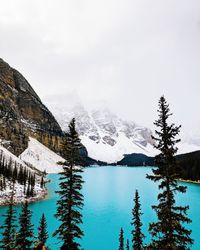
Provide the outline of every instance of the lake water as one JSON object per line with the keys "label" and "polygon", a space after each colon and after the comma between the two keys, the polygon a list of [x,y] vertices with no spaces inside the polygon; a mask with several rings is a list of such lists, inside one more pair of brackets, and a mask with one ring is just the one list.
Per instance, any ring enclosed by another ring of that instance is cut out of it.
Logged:
{"label": "lake water", "polygon": [[[85,235],[81,243],[85,250],[114,250],[118,249],[118,237],[121,226],[125,232],[125,239],[131,240],[130,232],[131,230],[131,212],[133,205],[133,198],[135,190],[138,189],[141,198],[142,210],[143,214],[142,218],[143,224],[143,231],[146,236],[146,243],[151,239],[148,233],[148,223],[156,220],[155,213],[151,208],[151,204],[157,204],[156,197],[158,192],[157,185],[146,178],[146,174],[151,172],[151,168],[137,167],[133,168],[129,167],[121,167],[91,167],[84,170],[83,177],[85,181],[83,191],[85,202],[83,213],[83,219],[84,223],[82,227],[84,231]],[[54,218],[57,196],[54,191],[58,189],[58,175],[53,174],[48,177],[52,180],[48,184],[49,194],[48,199],[31,204],[30,207],[33,212],[32,221],[37,229],[37,225],[43,211],[48,221],[49,239],[48,244],[52,250],[59,249],[59,241],[55,238],[51,237],[52,234],[58,226],[58,221]],[[189,216],[193,221],[189,227],[193,230],[192,236],[195,241],[194,246],[190,249],[195,250],[200,250],[200,185],[183,183],[188,187],[187,194],[178,195],[177,200],[178,204],[186,205],[190,205]],[[5,214],[5,207],[0,207],[0,214]],[[17,206],[17,212],[20,212],[20,206]],[[0,224],[4,223],[1,215]]]}

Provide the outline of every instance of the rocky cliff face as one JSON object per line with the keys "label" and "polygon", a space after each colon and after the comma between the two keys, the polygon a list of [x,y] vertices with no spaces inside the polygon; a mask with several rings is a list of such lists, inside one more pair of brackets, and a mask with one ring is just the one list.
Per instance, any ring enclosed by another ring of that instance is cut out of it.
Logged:
{"label": "rocky cliff face", "polygon": [[62,138],[62,131],[60,127],[55,119],[51,113],[43,104],[38,96],[30,85],[24,77],[16,70],[11,67],[5,62],[0,58],[0,138],[3,144],[10,150],[17,155],[24,151],[28,144],[28,136],[32,136],[38,139],[42,143],[55,151],[59,151],[61,138]]}

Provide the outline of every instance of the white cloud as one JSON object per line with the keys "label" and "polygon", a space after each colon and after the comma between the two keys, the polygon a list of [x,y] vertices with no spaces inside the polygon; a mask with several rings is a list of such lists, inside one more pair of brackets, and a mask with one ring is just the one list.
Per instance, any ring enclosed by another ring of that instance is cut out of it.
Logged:
{"label": "white cloud", "polygon": [[104,0],[100,1],[90,0],[75,0],[71,1],[61,0],[56,1],[48,0],[24,0],[6,1],[0,0],[1,4],[0,13],[0,56],[14,67],[20,70],[36,90],[40,96],[76,91],[88,106],[100,100],[107,103],[112,109],[126,118],[135,120],[146,125],[151,126],[156,116],[157,100],[161,94],[165,94],[172,106],[177,122],[182,123],[186,131],[200,124],[198,116],[200,81],[199,67],[200,63],[200,2],[196,0],[151,0]]}

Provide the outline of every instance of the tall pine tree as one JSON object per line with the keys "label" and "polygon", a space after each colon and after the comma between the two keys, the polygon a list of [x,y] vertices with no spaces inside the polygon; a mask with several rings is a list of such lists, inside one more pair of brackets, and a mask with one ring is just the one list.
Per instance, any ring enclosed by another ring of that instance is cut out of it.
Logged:
{"label": "tall pine tree", "polygon": [[15,249],[16,239],[16,214],[13,205],[13,198],[14,194],[12,191],[11,199],[6,214],[4,215],[5,219],[4,223],[1,227],[2,231],[3,230],[2,234],[2,238],[0,242],[2,244],[0,245],[1,249],[9,250],[14,249]]}
{"label": "tall pine tree", "polygon": [[39,243],[40,242],[43,244],[41,245],[45,245],[46,242],[48,238],[47,223],[44,213],[43,213],[41,218],[40,221],[38,229],[39,233],[38,234]]}
{"label": "tall pine tree", "polygon": [[126,245],[126,250],[130,250],[129,240],[127,240]]}
{"label": "tall pine tree", "polygon": [[75,119],[72,119],[69,125],[69,132],[65,136],[63,147],[64,156],[66,161],[62,163],[63,167],[63,171],[60,178],[60,191],[57,191],[60,197],[57,203],[57,212],[55,216],[59,219],[61,223],[59,227],[53,235],[58,237],[63,243],[62,249],[71,250],[76,250],[80,249],[80,245],[77,240],[83,237],[83,232],[80,227],[80,224],[82,224],[82,216],[81,211],[83,207],[83,196],[81,192],[83,182],[81,174],[83,170],[78,167],[81,163],[80,154],[80,150],[82,146],[77,132],[75,128]]}
{"label": "tall pine tree", "polygon": [[121,228],[119,236],[119,250],[124,250],[124,233],[123,228]]}
{"label": "tall pine tree", "polygon": [[144,234],[142,232],[142,228],[141,230],[142,225],[141,218],[140,218],[142,214],[141,211],[140,197],[139,196],[138,190],[136,190],[135,194],[134,203],[134,207],[132,211],[132,214],[133,216],[131,225],[135,227],[134,228],[131,233],[132,233],[132,241],[133,249],[136,250],[142,250],[143,248],[143,244]]}
{"label": "tall pine tree", "polygon": [[27,250],[32,249],[33,237],[33,225],[31,224],[31,220],[32,212],[30,211],[28,206],[28,202],[26,201],[22,206],[22,210],[19,219],[19,224],[20,226],[17,237],[17,249],[22,250]]}
{"label": "tall pine tree", "polygon": [[176,138],[180,130],[180,126],[175,126],[175,124],[169,124],[168,120],[171,115],[168,105],[163,95],[159,100],[158,119],[154,124],[159,129],[155,131],[156,136],[153,138],[155,142],[155,148],[161,152],[155,157],[155,163],[156,167],[153,171],[153,174],[146,177],[155,182],[159,182],[159,190],[161,190],[158,196],[158,205],[152,206],[157,215],[158,221],[150,224],[149,230],[152,235],[152,241],[150,245],[150,249],[174,250],[183,249],[181,250],[189,249],[189,245],[191,245],[193,241],[190,237],[191,231],[186,229],[184,223],[190,223],[191,221],[187,216],[188,207],[178,206],[176,205],[175,194],[179,192],[182,193],[186,192],[186,187],[182,186],[179,186],[176,180],[177,174],[177,166],[175,156],[177,149],[176,145],[180,140]]}

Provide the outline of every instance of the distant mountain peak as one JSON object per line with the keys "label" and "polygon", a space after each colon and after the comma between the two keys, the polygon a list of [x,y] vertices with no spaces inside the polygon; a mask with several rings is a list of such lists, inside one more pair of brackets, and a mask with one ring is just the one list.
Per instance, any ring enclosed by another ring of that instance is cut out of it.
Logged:
{"label": "distant mountain peak", "polygon": [[66,103],[62,107],[62,103],[55,101],[51,98],[52,99],[48,101],[46,98],[46,103],[51,111],[53,113],[61,127],[65,131],[67,131],[69,122],[73,117],[76,118],[77,131],[79,132],[83,144],[87,149],[89,156],[97,160],[108,162],[115,162],[123,158],[123,154],[136,153],[143,153],[147,155],[154,155],[153,143],[152,136],[151,138],[152,133],[150,129],[139,125],[133,121],[127,121],[121,118],[117,115],[105,107],[98,109],[88,110],[79,102],[72,107]]}

